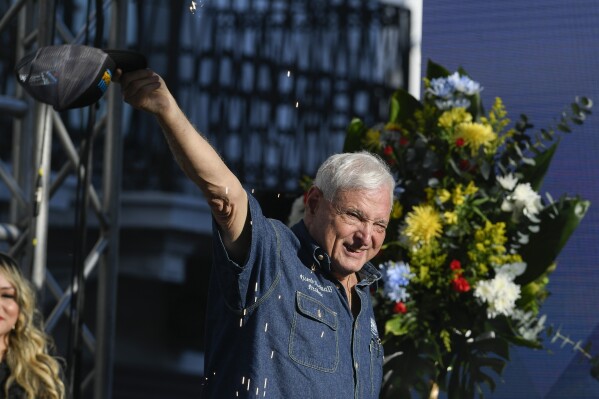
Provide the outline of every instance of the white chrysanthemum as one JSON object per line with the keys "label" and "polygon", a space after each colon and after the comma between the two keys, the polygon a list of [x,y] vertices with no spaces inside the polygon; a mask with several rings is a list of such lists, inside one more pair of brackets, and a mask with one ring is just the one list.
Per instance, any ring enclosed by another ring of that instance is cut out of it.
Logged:
{"label": "white chrysanthemum", "polygon": [[527,216],[531,215],[535,215],[539,213],[542,209],[541,198],[539,194],[535,191],[534,191],[529,183],[519,183],[515,188],[511,196],[513,200],[516,207],[523,210]]}
{"label": "white chrysanthemum", "polygon": [[501,210],[505,212],[512,212],[514,209],[514,204],[507,198],[505,199],[504,199],[501,205]]}
{"label": "white chrysanthemum", "polygon": [[[540,195],[532,189],[530,183],[518,183],[514,188],[512,193],[506,196],[501,205],[501,210],[505,212],[513,212],[513,216],[517,217],[521,213],[534,223],[539,223],[540,221],[537,217],[538,214],[543,208]],[[497,178],[498,182],[505,188],[509,187],[513,182],[509,175],[502,178]]]}
{"label": "white chrysanthemum", "polygon": [[487,304],[487,317],[494,318],[499,315],[511,316],[515,308],[515,302],[520,296],[520,287],[512,281],[508,275],[504,274],[499,274],[490,280],[479,281],[474,291],[474,296],[483,302]]}
{"label": "white chrysanthemum", "polygon": [[515,188],[517,183],[518,183],[518,179],[512,174],[511,173],[505,176],[499,176],[498,175],[497,180],[501,187],[510,192]]}

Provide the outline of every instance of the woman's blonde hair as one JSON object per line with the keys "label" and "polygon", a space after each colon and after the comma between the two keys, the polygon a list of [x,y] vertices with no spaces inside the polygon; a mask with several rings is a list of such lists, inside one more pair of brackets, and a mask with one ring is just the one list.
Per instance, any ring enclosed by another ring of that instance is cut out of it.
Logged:
{"label": "woman's blonde hair", "polygon": [[43,331],[43,322],[41,313],[37,310],[35,291],[30,283],[22,274],[16,262],[11,257],[0,253],[0,272],[12,285],[15,289],[15,300],[19,307],[19,315],[15,327],[10,333],[8,348],[5,355],[6,362],[10,370],[10,375],[4,388],[7,398],[9,387],[14,383],[20,386],[25,392],[28,399],[64,399],[64,385],[61,378],[61,367],[58,362],[49,352],[53,347],[53,340]]}

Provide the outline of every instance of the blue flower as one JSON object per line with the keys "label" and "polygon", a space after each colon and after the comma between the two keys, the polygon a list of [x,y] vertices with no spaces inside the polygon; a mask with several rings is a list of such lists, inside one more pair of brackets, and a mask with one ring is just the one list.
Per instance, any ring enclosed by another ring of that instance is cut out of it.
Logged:
{"label": "blue flower", "polygon": [[461,76],[456,72],[447,78],[449,84],[453,87],[455,91],[469,95],[473,95],[479,93],[482,89],[479,83],[474,81],[467,76]]}
{"label": "blue flower", "polygon": [[389,299],[396,302],[401,301],[403,302],[410,298],[406,288],[410,280],[414,275],[410,271],[409,266],[404,262],[387,261],[379,266],[381,270],[384,284],[384,293]]}
{"label": "blue flower", "polygon": [[[456,72],[455,73],[445,78],[436,78],[431,80],[427,92],[440,99],[436,101],[437,106],[442,110],[451,108],[457,106],[464,106],[466,109],[469,105],[469,101],[461,97],[465,95],[468,96],[478,94],[482,89],[479,83],[474,81],[467,76],[463,76]],[[460,100],[461,99],[462,103],[455,103],[455,101]]]}
{"label": "blue flower", "polygon": [[430,87],[426,90],[435,96],[442,98],[448,98],[452,96],[455,90],[455,88],[453,84],[449,82],[449,80],[445,78],[435,78],[430,81]]}

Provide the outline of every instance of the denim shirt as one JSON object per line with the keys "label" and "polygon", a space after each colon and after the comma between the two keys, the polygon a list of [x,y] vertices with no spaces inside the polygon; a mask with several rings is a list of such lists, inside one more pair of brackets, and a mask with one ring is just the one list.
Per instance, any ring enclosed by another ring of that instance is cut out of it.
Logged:
{"label": "denim shirt", "polygon": [[204,398],[281,398],[378,399],[382,376],[383,353],[375,322],[368,286],[380,278],[380,272],[368,262],[359,273],[359,281],[355,288],[360,304],[357,318],[352,315],[345,291],[339,282],[326,271],[330,269],[329,256],[312,240],[302,220],[290,230],[284,223],[264,217],[255,198],[248,194],[252,233],[251,247],[244,265],[238,265],[228,257],[217,227],[214,223],[214,261],[208,299]]}

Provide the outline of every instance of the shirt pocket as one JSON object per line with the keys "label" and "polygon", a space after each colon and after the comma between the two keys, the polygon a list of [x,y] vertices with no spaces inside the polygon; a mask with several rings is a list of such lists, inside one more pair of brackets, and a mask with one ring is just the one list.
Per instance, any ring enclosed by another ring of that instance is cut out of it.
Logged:
{"label": "shirt pocket", "polygon": [[293,317],[289,347],[289,354],[292,359],[299,364],[326,372],[334,372],[337,368],[339,360],[338,333],[338,318],[336,313],[317,300],[300,292],[296,292],[296,310]]}

